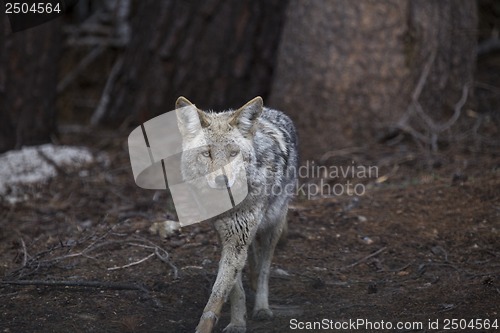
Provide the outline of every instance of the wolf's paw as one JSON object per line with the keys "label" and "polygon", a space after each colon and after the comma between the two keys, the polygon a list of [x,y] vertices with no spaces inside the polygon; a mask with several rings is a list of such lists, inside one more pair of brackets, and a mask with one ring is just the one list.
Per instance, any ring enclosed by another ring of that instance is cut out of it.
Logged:
{"label": "wolf's paw", "polygon": [[272,319],[273,315],[272,311],[269,309],[260,309],[253,312],[253,319],[259,321],[266,321]]}
{"label": "wolf's paw", "polygon": [[240,325],[229,324],[223,331],[223,333],[245,333],[246,331],[246,326]]}
{"label": "wolf's paw", "polygon": [[196,328],[196,333],[211,333],[215,324],[218,320],[218,316],[213,312],[211,311],[206,311],[208,312],[204,312],[197,327]]}

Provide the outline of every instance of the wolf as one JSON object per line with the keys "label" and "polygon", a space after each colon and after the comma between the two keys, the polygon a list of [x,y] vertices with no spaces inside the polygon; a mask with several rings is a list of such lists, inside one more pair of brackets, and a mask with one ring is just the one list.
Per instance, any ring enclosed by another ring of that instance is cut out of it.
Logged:
{"label": "wolf", "polygon": [[[268,302],[268,284],[271,262],[278,241],[287,228],[287,214],[289,202],[295,191],[297,165],[298,161],[297,136],[294,125],[290,118],[282,112],[264,107],[262,97],[256,97],[237,110],[232,109],[220,112],[204,111],[197,108],[182,95],[176,102],[176,110],[179,129],[182,135],[182,150],[181,165],[182,177],[190,180],[204,177],[211,188],[230,189],[241,179],[245,179],[248,193],[242,202],[225,212],[210,219],[217,232],[222,249],[218,272],[211,294],[196,328],[196,333],[208,333],[212,331],[220,315],[223,304],[229,297],[231,305],[231,319],[229,325],[223,331],[227,333],[246,333],[246,298],[242,283],[242,271],[248,258],[251,286],[256,291],[253,312],[253,320],[269,320],[273,315]],[[240,158],[243,162],[240,166],[228,167],[235,158]],[[201,129],[196,132],[196,124]],[[190,109],[196,112],[185,112]]]}

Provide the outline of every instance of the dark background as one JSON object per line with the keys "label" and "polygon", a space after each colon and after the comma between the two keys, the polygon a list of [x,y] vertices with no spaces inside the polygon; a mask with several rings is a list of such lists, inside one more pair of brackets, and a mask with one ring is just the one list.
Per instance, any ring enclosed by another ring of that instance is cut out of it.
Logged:
{"label": "dark background", "polygon": [[[103,125],[116,129],[130,128],[157,115],[171,110],[177,97],[186,96],[201,108],[218,110],[238,107],[260,94],[268,106],[281,109],[290,114],[299,129],[302,158],[319,160],[327,151],[353,146],[407,139],[432,152],[456,144],[493,145],[498,149],[498,53],[499,7],[497,2],[488,0],[432,1],[253,1],[193,0],[185,1],[81,0],[63,17],[43,25],[11,34],[6,17],[2,15],[3,34],[0,43],[1,83],[0,90],[0,151],[53,140],[58,132],[58,124]],[[476,70],[481,66],[489,66],[488,75],[479,77]]]}

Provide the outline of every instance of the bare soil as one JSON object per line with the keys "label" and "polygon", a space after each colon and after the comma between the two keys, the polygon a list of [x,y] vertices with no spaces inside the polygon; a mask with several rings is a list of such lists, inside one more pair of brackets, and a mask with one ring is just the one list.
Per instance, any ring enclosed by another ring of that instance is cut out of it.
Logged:
{"label": "bare soil", "polygon": [[[270,285],[270,302],[276,318],[268,322],[248,321],[249,332],[290,332],[295,321],[303,323],[326,319],[338,323],[362,319],[377,323],[411,322],[413,327],[387,330],[364,326],[358,331],[429,332],[492,332],[496,330],[444,330],[445,319],[500,319],[500,159],[498,153],[457,151],[434,155],[390,152],[381,146],[332,157],[331,164],[355,160],[360,164],[380,166],[378,178],[363,181],[367,193],[359,197],[348,194],[332,197],[297,197],[290,210],[288,241],[276,251]],[[47,183],[27,187],[27,200],[13,205],[0,201],[0,332],[193,332],[208,296],[217,271],[219,249],[214,231],[207,223],[196,224],[166,237],[148,231],[153,223],[176,218],[167,192],[143,190],[134,184],[128,161],[126,133],[90,132],[84,130],[62,133],[62,144],[87,144],[96,152],[107,151],[110,163],[97,162],[82,170],[59,170],[59,175]],[[229,322],[229,309],[226,304],[216,329],[220,332]],[[253,292],[247,288],[249,314],[253,303]],[[439,330],[429,329],[429,321],[439,320]],[[336,331],[313,329],[303,332]]]}

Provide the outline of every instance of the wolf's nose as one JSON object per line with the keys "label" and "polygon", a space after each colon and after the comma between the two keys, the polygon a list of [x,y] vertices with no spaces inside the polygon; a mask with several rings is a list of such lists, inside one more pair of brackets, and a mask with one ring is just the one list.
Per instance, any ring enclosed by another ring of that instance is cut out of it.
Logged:
{"label": "wolf's nose", "polygon": [[215,182],[217,186],[224,187],[226,186],[228,180],[226,176],[224,175],[220,175],[216,177],[215,178]]}

